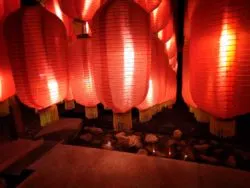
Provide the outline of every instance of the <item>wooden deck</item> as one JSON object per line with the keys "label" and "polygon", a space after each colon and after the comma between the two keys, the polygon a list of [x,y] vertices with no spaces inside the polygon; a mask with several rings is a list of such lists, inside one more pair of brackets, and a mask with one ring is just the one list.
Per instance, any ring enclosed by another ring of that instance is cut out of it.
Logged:
{"label": "wooden deck", "polygon": [[179,187],[192,188],[210,188],[214,187],[241,188],[250,187],[250,173],[233,169],[187,162],[154,157],[144,156],[120,152],[81,147],[58,144],[50,151],[39,160],[32,164],[29,168],[35,171],[32,175],[27,178],[19,187],[34,187],[38,188],[51,187],[92,187],[90,188],[99,187],[117,187],[122,188],[129,187],[156,187],[154,188],[162,187],[181,188]]}

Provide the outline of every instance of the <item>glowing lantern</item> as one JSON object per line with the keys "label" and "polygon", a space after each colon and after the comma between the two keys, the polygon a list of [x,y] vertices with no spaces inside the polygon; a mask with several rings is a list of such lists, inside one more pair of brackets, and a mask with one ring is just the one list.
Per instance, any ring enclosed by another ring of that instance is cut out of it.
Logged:
{"label": "glowing lantern", "polygon": [[66,28],[69,41],[72,42],[70,41],[74,40],[74,35],[72,23],[73,20],[64,14],[61,9],[59,3],[60,0],[46,0],[45,3],[45,8],[54,14],[57,15],[58,18],[60,18],[61,22],[62,20]]}
{"label": "glowing lantern", "polygon": [[98,114],[97,108],[96,105],[100,102],[97,98],[96,93],[94,82],[91,69],[91,38],[81,38],[83,39],[79,39],[73,43],[70,47],[70,64],[69,68],[70,74],[70,81],[72,89],[73,94],[76,101],[78,103],[85,106],[85,113],[87,118],[90,119],[97,118]]}
{"label": "glowing lantern", "polygon": [[[96,15],[93,19],[93,51],[94,49],[93,61],[94,79],[99,100],[106,106],[111,107],[114,113],[114,126],[116,130],[120,128],[124,129],[132,127],[131,116],[130,112],[131,108],[140,104],[144,99],[148,90],[148,86],[150,63],[151,59],[150,54],[150,37],[149,16],[142,8],[131,0],[115,0],[107,3]],[[129,113],[127,114],[120,114],[122,113]]]}
{"label": "glowing lantern", "polygon": [[250,112],[250,101],[249,95],[250,87],[248,83],[250,79],[248,62],[249,58],[249,53],[248,53],[250,37],[249,29],[250,7],[249,1],[243,0],[233,1],[235,0],[217,1],[214,0],[210,1],[200,1],[193,15],[192,19],[190,45],[190,53],[191,93],[195,102],[200,108],[218,118],[232,118],[232,117]]}
{"label": "glowing lantern", "polygon": [[8,103],[6,99],[7,99],[13,95],[14,95],[15,91],[14,80],[13,81],[12,73],[10,65],[6,47],[3,36],[3,22],[6,16],[12,12],[19,8],[20,4],[19,5],[19,0],[10,0],[8,1],[0,0],[0,115],[7,115],[9,112]]}
{"label": "glowing lantern", "polygon": [[158,38],[165,43],[166,42],[171,38],[174,32],[173,18],[172,20],[171,18],[168,22],[168,23],[163,29],[158,32]]}
{"label": "glowing lantern", "polygon": [[163,101],[161,101],[161,103],[165,103],[165,105],[171,108],[172,106],[176,101],[177,86],[176,73],[170,66],[167,66],[167,75],[166,90],[165,97]]}
{"label": "glowing lantern", "polygon": [[38,5],[27,7],[23,7],[8,17],[7,18],[4,25],[4,30],[7,41],[8,51],[15,81],[17,95],[24,104],[32,108],[41,109],[45,108],[62,101],[65,97],[68,85],[67,84],[67,75],[66,52],[67,38],[65,28],[62,22],[54,15]]}
{"label": "glowing lantern", "polygon": [[197,106],[194,102],[191,94],[190,87],[190,72],[189,57],[190,33],[191,21],[193,13],[197,4],[198,0],[189,0],[188,3],[187,9],[185,14],[184,27],[184,34],[185,38],[183,50],[183,57],[182,78],[182,95],[185,102],[187,104],[190,106],[190,111],[193,112],[194,108],[197,108]]}
{"label": "glowing lantern", "polygon": [[159,6],[150,13],[151,27],[152,31],[157,33],[159,31],[165,27],[167,25],[171,15],[171,11],[170,2],[169,0],[162,0],[162,1]]}
{"label": "glowing lantern", "polygon": [[[141,122],[145,122],[150,121],[154,112],[152,107],[157,104],[161,93],[165,94],[165,90],[164,89],[166,85],[165,82],[163,88],[162,85],[161,79],[162,73],[164,70],[162,66],[160,66],[164,63],[165,64],[167,63],[163,60],[161,55],[164,54],[163,47],[162,49],[161,46],[163,45],[157,38],[158,37],[152,37],[152,49],[151,58],[152,58],[150,75],[149,80],[149,85],[147,94],[143,102],[139,105],[137,107],[140,111],[139,117],[140,121]],[[160,52],[163,51],[163,54]]]}
{"label": "glowing lantern", "polygon": [[91,20],[94,15],[101,5],[105,3],[106,0],[66,0],[59,0],[60,6],[63,12],[70,17],[74,19],[77,19],[87,21]]}
{"label": "glowing lantern", "polygon": [[137,3],[148,12],[154,11],[153,10],[157,7],[158,7],[162,0],[133,0]]}

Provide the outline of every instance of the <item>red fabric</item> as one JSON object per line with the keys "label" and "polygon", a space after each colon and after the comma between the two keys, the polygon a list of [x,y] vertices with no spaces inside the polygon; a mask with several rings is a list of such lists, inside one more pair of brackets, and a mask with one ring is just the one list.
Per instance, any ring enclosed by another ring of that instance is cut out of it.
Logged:
{"label": "red fabric", "polygon": [[78,103],[85,106],[90,107],[96,106],[99,102],[97,98],[95,86],[91,68],[91,38],[87,38],[83,39],[79,39],[73,43],[70,47],[70,64],[69,68],[70,74],[70,81],[72,89],[73,94],[76,101]]}
{"label": "red fabric", "polygon": [[15,82],[17,95],[23,103],[33,108],[41,109],[62,101],[65,97],[68,85],[67,80],[66,48],[67,42],[66,30],[62,22],[57,17],[40,6],[35,6],[31,7],[24,7],[12,14],[7,18],[4,26],[4,30],[8,43],[8,49],[10,60],[13,70],[13,74]]}
{"label": "red fabric", "polygon": [[167,25],[172,13],[171,14],[170,0],[162,0],[162,1],[159,6],[150,13],[151,27],[152,31],[156,33],[162,29]]}
{"label": "red fabric", "polygon": [[223,1],[212,0],[208,1],[200,1],[193,15],[192,19],[190,45],[190,56],[191,92],[194,100],[198,107],[207,112],[217,117],[224,118],[229,118],[250,112],[250,87],[249,83],[250,77],[249,73],[250,69],[249,61],[250,57],[249,49],[250,47],[250,27],[249,23],[250,17],[250,4],[248,0],[227,0]]}
{"label": "red fabric", "polygon": [[107,1],[105,0],[59,0],[60,6],[63,12],[70,17],[76,19],[87,21],[91,20],[94,15],[96,12],[100,7],[102,5]]}
{"label": "red fabric", "polygon": [[74,39],[75,41],[74,30],[73,32],[73,27],[72,23],[73,19],[70,18],[62,12],[62,11],[59,4],[59,0],[46,0],[45,3],[45,8],[54,14],[57,15],[58,19],[59,17],[62,22],[63,20],[64,25],[66,28],[69,42],[73,41]]}
{"label": "red fabric", "polygon": [[166,42],[171,38],[174,32],[174,30],[173,19],[169,19],[168,23],[167,24],[163,29],[158,32],[158,37],[161,41]]}
{"label": "red fabric", "polygon": [[154,9],[158,7],[162,0],[133,0],[137,3],[148,12],[150,12],[154,10]]}
{"label": "red fabric", "polygon": [[107,3],[96,15],[93,19],[93,61],[92,63],[95,83],[99,100],[106,106],[111,107],[115,113],[123,113],[138,105],[144,100],[148,90],[148,85],[150,65],[151,58],[150,55],[151,48],[150,37],[149,16],[141,7],[132,1],[124,0],[115,0]]}
{"label": "red fabric", "polygon": [[4,0],[0,0],[0,102],[2,102],[11,96],[14,95],[15,91],[14,80],[13,80],[11,68],[7,51],[6,45],[4,40],[3,31],[3,22],[7,15],[19,8],[20,4],[19,5],[19,0],[7,0],[9,1]]}

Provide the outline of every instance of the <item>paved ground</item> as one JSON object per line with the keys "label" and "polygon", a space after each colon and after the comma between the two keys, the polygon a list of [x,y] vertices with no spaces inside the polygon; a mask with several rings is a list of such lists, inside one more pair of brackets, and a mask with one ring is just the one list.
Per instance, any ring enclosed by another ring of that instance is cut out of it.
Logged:
{"label": "paved ground", "polygon": [[233,188],[235,187],[246,188],[250,187],[250,173],[231,169],[188,162],[136,155],[127,153],[72,146],[58,144],[58,145],[28,168],[36,171],[19,186],[22,187],[43,187],[116,187],[166,187],[177,188],[182,187],[189,188],[203,188],[222,187]]}

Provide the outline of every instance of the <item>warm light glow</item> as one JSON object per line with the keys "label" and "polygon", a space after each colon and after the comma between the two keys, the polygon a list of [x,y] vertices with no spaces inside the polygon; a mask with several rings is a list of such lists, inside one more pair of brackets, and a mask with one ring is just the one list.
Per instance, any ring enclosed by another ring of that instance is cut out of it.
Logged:
{"label": "warm light glow", "polygon": [[153,82],[151,78],[150,77],[149,83],[149,87],[146,99],[147,104],[152,104],[153,98],[154,97],[153,94]]}
{"label": "warm light glow", "polygon": [[[123,35],[124,53],[124,57],[123,55],[124,61],[124,89],[124,94],[126,95],[131,94],[133,89],[133,85],[134,69],[134,62],[135,56],[132,37],[130,33],[129,28],[126,27],[128,26],[122,26],[123,30]],[[125,22],[124,24],[126,24]]]}
{"label": "warm light glow", "polygon": [[91,0],[84,0],[86,1],[82,1],[84,2],[83,5],[82,12],[82,16],[83,18],[87,16],[89,10],[91,5]]}
{"label": "warm light glow", "polygon": [[89,34],[90,33],[90,29],[89,24],[90,23],[86,22],[86,33]]}
{"label": "warm light glow", "polygon": [[153,23],[156,23],[157,19],[158,11],[159,11],[159,7],[158,7],[152,11],[153,19]]}
{"label": "warm light glow", "polygon": [[91,76],[90,64],[88,67],[88,76],[85,77],[83,81],[84,81],[84,85],[87,86],[84,88],[88,89],[89,94],[90,93],[94,93],[95,91],[93,85],[94,85],[92,75]]}
{"label": "warm light glow", "polygon": [[163,38],[163,30],[160,30],[157,35],[158,35],[158,37],[161,41]]}
{"label": "warm light glow", "polygon": [[63,15],[58,2],[57,0],[54,0],[54,7],[56,15],[63,21],[65,21],[63,19]]}
{"label": "warm light glow", "polygon": [[2,83],[3,81],[2,76],[0,76],[0,100],[3,96],[3,92],[2,90],[3,84]]}
{"label": "warm light glow", "polygon": [[59,98],[58,85],[57,81],[54,79],[49,79],[47,84],[48,86],[50,97],[51,103],[53,103],[57,102],[58,98]]}
{"label": "warm light glow", "polygon": [[166,49],[168,52],[173,44],[174,46],[175,40],[175,36],[173,35],[165,44]]}
{"label": "warm light glow", "polygon": [[219,54],[220,60],[219,59],[220,65],[220,67],[225,67],[225,72],[231,66],[234,60],[235,55],[236,43],[236,36],[233,30],[229,26],[229,24],[225,23],[223,26],[220,39],[220,56]]}

